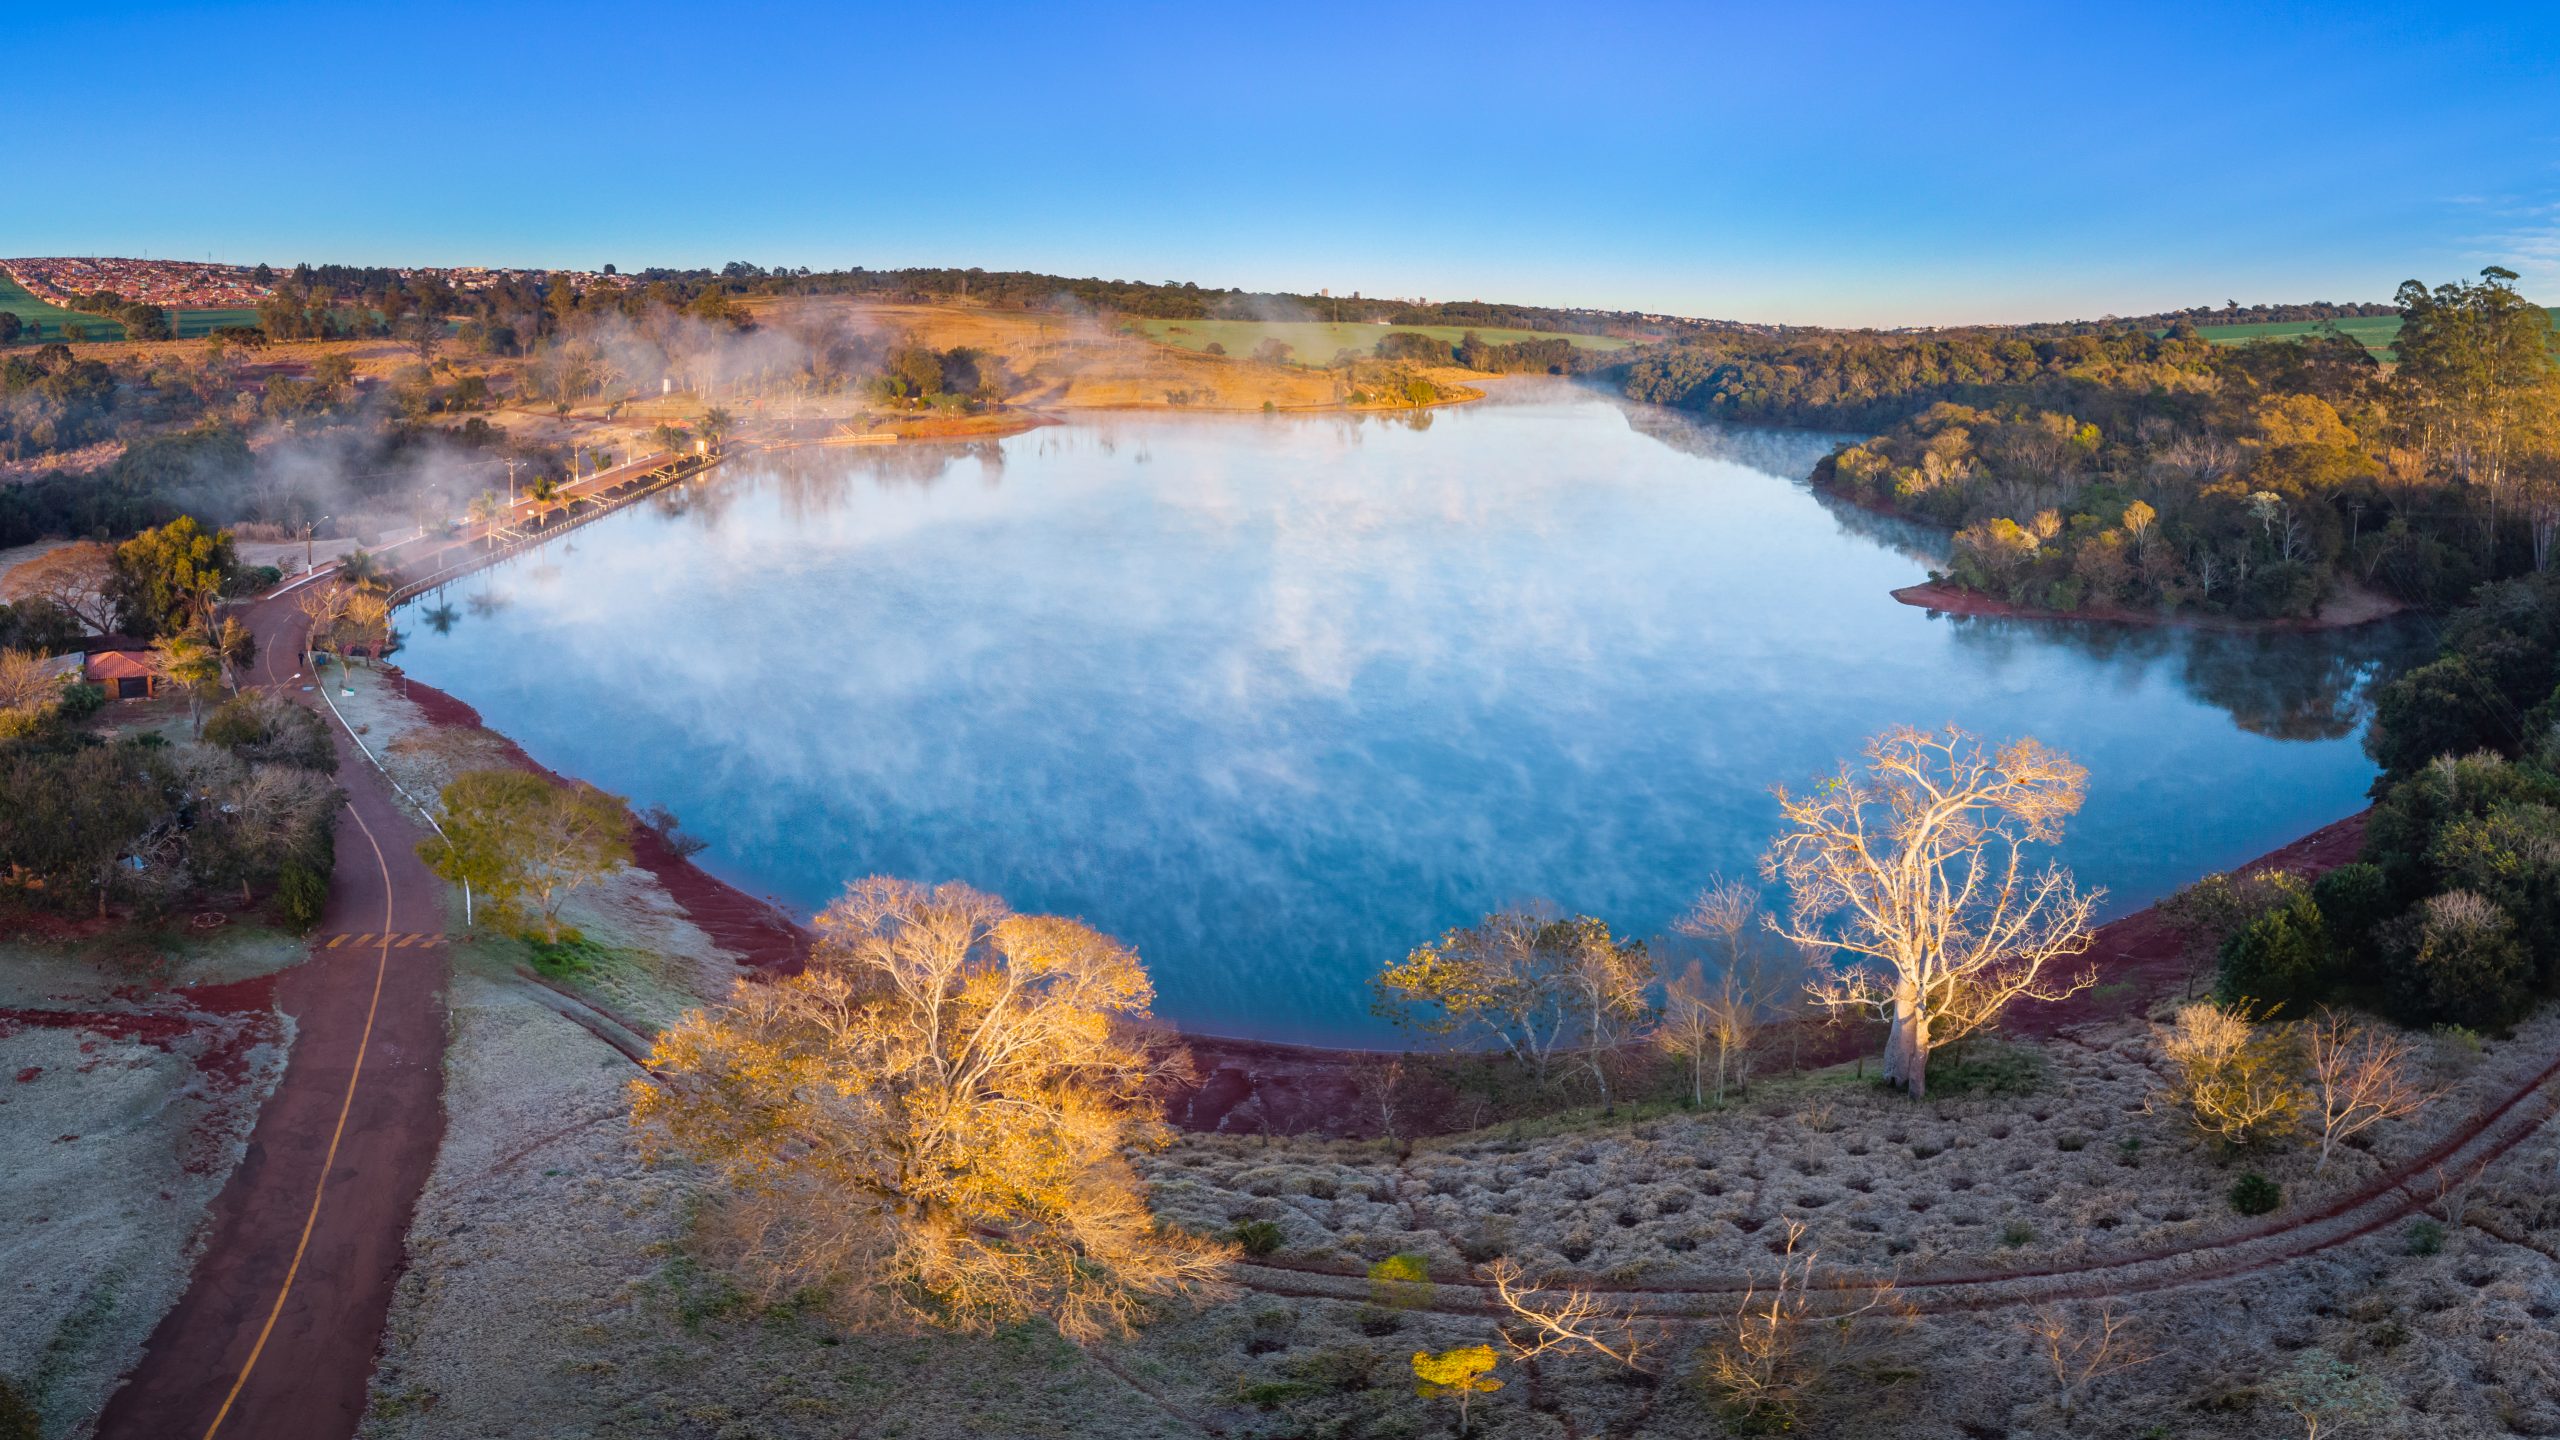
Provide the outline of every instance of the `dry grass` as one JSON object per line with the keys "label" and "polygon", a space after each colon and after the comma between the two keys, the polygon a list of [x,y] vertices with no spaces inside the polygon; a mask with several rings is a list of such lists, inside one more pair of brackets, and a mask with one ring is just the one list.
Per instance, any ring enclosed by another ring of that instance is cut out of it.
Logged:
{"label": "dry grass", "polygon": [[[40,1405],[48,1435],[84,1435],[118,1378],[135,1362],[152,1327],[181,1294],[199,1249],[206,1210],[241,1158],[260,1106],[283,1074],[291,1022],[273,1016],[204,1016],[160,1045],[105,1029],[0,1022],[0,1278],[5,1278],[6,1323],[0,1323],[0,1369]],[[157,972],[151,986],[235,981],[279,969],[304,953],[298,941],[269,932],[239,929],[212,940],[71,947],[0,940],[0,1006],[50,1010],[185,1010],[179,1002],[133,991],[137,982]],[[234,1042],[244,1046],[237,1069],[198,1063]],[[148,966],[101,963],[103,951],[149,951]]]}
{"label": "dry grass", "polygon": [[2416,1154],[2482,1099],[2511,1087],[2560,1048],[2560,1017],[2545,1017],[2468,1064],[2447,1063],[2450,1095],[2420,1118],[2382,1123],[2315,1178],[2315,1154],[2298,1144],[2227,1158],[2173,1115],[2149,1113],[2157,1046],[2146,1026],[2125,1024],[2036,1048],[2046,1079],[2031,1095],[1938,1098],[1916,1105],[1839,1071],[1764,1086],[1733,1107],[1529,1140],[1494,1131],[1419,1144],[1403,1157],[1376,1142],[1266,1142],[1254,1137],[1194,1135],[1144,1162],[1166,1217],[1205,1230],[1259,1218],[1282,1227],[1285,1259],[1335,1263],[1417,1252],[1452,1270],[1497,1253],[1622,1284],[1671,1286],[1744,1274],[1764,1263],[1786,1220],[1801,1221],[1828,1264],[1884,1274],[2044,1265],[2195,1242],[2242,1224],[2225,1199],[2237,1174],[2254,1169],[2281,1183],[2294,1210],[2358,1186],[2391,1161]]}

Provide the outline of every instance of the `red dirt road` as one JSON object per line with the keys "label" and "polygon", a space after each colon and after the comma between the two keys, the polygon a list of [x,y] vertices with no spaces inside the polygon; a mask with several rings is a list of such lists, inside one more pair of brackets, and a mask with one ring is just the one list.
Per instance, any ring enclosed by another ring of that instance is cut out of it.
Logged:
{"label": "red dirt road", "polygon": [[[250,1440],[345,1440],[358,1426],[412,1211],[441,1143],[446,964],[444,948],[393,948],[388,933],[443,931],[447,921],[444,887],[413,854],[418,827],[371,766],[333,725],[348,803],[336,836],[336,866],[321,931],[385,936],[378,944],[314,948],[308,961],[276,978],[276,1001],[298,1026],[286,1074],[260,1114],[245,1157],[214,1204],[207,1244],[184,1295],[153,1332],[140,1364],[111,1397],[96,1432],[107,1440],[195,1440],[220,1434]],[[247,613],[260,642],[259,679],[302,699],[293,673],[301,622],[289,599],[262,603]]]}

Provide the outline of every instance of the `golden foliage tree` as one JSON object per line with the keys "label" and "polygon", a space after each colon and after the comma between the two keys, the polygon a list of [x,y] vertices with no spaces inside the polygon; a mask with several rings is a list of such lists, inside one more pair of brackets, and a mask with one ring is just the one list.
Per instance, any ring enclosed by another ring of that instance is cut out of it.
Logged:
{"label": "golden foliage tree", "polygon": [[1492,1040],[1543,1083],[1550,1078],[1559,1052],[1575,1044],[1605,1103],[1609,1100],[1608,1063],[1648,1014],[1645,993],[1650,980],[1644,942],[1614,940],[1604,923],[1590,916],[1563,918],[1544,905],[1497,911],[1475,926],[1460,927],[1387,968],[1373,983],[1379,1011],[1429,1036]]}
{"label": "golden foliage tree", "polygon": [[1453,1398],[1459,1408],[1459,1430],[1463,1436],[1470,1428],[1469,1409],[1474,1396],[1500,1391],[1505,1383],[1490,1376],[1498,1361],[1492,1346],[1481,1343],[1440,1352],[1416,1351],[1411,1362],[1416,1379],[1416,1395],[1422,1398]]}
{"label": "golden foliage tree", "polygon": [[710,1225],[743,1276],[769,1299],[815,1287],[847,1322],[887,1328],[938,1326],[980,1331],[1038,1315],[1078,1342],[1131,1331],[1155,1299],[1212,1288],[1230,1252],[1222,1245],[1155,1226],[1128,1153],[1168,1143],[1156,1090],[1188,1072],[1188,1058],[1144,1030],[1153,988],[1134,952],[1074,919],[1013,914],[1001,900],[966,887],[874,878],[858,881],[817,919],[819,937],[804,974],[742,988],[727,1005],[690,1013],[659,1037],[650,1062],[662,1083],[634,1083],[634,1118],[653,1146],[707,1166],[724,1192]]}
{"label": "golden foliage tree", "polygon": [[1905,726],[1887,731],[1867,744],[1863,771],[1845,767],[1806,793],[1776,792],[1786,826],[1763,863],[1766,876],[1789,886],[1793,905],[1779,932],[1799,944],[1847,954],[1853,963],[1816,989],[1817,1002],[1835,1010],[1863,1010],[1891,1021],[1882,1075],[1920,1098],[1931,1050],[1989,1026],[2016,999],[2059,1000],[2096,983],[2093,969],[2064,980],[2051,974],[2057,963],[2088,949],[2090,916],[2102,892],[2080,892],[2068,870],[2052,864],[2030,872],[2028,846],[2054,843],[2085,795],[2086,769],[2028,737],[1991,750],[1960,728],[1934,732]]}
{"label": "golden foliage tree", "polygon": [[2170,1101],[2187,1111],[2198,1129],[2232,1147],[2245,1147],[2290,1134],[2298,1124],[2306,1101],[2297,1051],[2282,1027],[2254,1025],[2245,1006],[2227,1009],[2207,1002],[2181,1006],[2172,1025],[2161,1033],[2160,1045],[2169,1069],[2164,1092]]}

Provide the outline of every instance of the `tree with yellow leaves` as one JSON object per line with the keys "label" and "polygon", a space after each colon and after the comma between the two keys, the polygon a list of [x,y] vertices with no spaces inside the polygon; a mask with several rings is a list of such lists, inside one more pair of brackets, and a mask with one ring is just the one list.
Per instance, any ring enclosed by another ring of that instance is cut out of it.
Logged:
{"label": "tree with yellow leaves", "polygon": [[1133,951],[1073,919],[1013,914],[1000,899],[954,883],[932,887],[876,876],[855,883],[816,920],[819,937],[804,974],[743,987],[727,1005],[689,1013],[660,1036],[649,1063],[658,1080],[633,1084],[634,1119],[652,1152],[674,1152],[709,1168],[724,1194],[705,1222],[744,1279],[767,1300],[815,1289],[845,1322],[884,1328],[948,1327],[981,1332],[1038,1315],[1078,1342],[1132,1331],[1152,1300],[1214,1287],[1227,1247],[1155,1225],[1127,1153],[1168,1143],[1155,1092],[1188,1071],[1188,1058],[1143,1030],[1153,988]]}
{"label": "tree with yellow leaves", "polygon": [[1474,1396],[1500,1391],[1505,1383],[1489,1375],[1499,1362],[1491,1345],[1479,1344],[1440,1352],[1416,1351],[1411,1362],[1417,1380],[1416,1395],[1422,1398],[1453,1398],[1459,1408],[1459,1433],[1463,1436],[1470,1431],[1470,1406]]}

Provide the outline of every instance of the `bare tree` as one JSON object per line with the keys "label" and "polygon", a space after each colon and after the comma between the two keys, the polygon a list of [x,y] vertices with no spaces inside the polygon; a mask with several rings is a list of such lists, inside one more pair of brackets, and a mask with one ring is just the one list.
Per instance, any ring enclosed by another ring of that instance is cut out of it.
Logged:
{"label": "bare tree", "polygon": [[0,712],[24,712],[31,715],[59,698],[63,689],[63,678],[54,672],[45,657],[32,651],[0,648]]}
{"label": "bare tree", "polygon": [[2018,1323],[2021,1332],[2034,1347],[2054,1380],[2057,1406],[2067,1416],[2074,1412],[2097,1380],[2147,1363],[2157,1355],[2135,1337],[2129,1317],[2120,1314],[2110,1300],[2087,1312],[2060,1306],[2040,1306]]}
{"label": "bare tree", "polygon": [[1153,988],[1133,951],[1075,920],[1013,914],[999,899],[964,887],[875,878],[857,882],[817,919],[818,939],[804,974],[740,988],[725,1006],[689,1013],[659,1037],[650,1064],[665,1084],[633,1083],[634,1115],[655,1148],[675,1150],[711,1170],[724,1196],[713,1217],[741,1274],[767,1299],[823,1288],[844,1320],[881,1327],[984,1330],[1038,1316],[1077,1342],[1131,1331],[1159,1297],[1214,1288],[1227,1248],[1156,1224],[1127,1152],[1166,1145],[1159,1087],[1188,1072],[1187,1057],[1144,1030]]}
{"label": "bare tree", "polygon": [[1882,1074],[1917,1098],[1924,1095],[1930,1050],[1989,1026],[2013,1000],[2060,1000],[2096,983],[2093,968],[2064,981],[2050,974],[2058,962],[2086,951],[2098,892],[2081,892],[2059,864],[2029,873],[2026,848],[2059,840],[2063,821],[2083,803],[2086,770],[2029,737],[1991,751],[1961,729],[1932,732],[1898,726],[1868,743],[1863,771],[1843,770],[1807,793],[1776,792],[1787,827],[1764,860],[1764,873],[1791,888],[1791,914],[1773,927],[1792,941],[1846,953],[1854,963],[1817,987],[1817,1003],[1890,1019]]}
{"label": "bare tree", "polygon": [[2319,1157],[2314,1174],[2324,1170],[2339,1145],[2383,1121],[2415,1115],[2435,1097],[2416,1081],[2413,1074],[2414,1049],[2396,1034],[2355,1023],[2334,1010],[2324,1010],[2304,1027],[2305,1062],[2318,1105],[2320,1128]]}
{"label": "bare tree", "polygon": [[1650,1338],[1632,1311],[1605,1307],[1588,1288],[1571,1287],[1555,1292],[1529,1281],[1520,1265],[1507,1256],[1493,1260],[1486,1272],[1506,1313],[1499,1323],[1500,1334],[1516,1359],[1527,1361],[1560,1347],[1585,1348],[1635,1371],[1650,1371],[1646,1353]]}
{"label": "bare tree", "polygon": [[1779,1268],[1765,1290],[1755,1276],[1728,1325],[1704,1347],[1702,1378],[1736,1412],[1758,1422],[1792,1425],[1833,1370],[1870,1342],[1861,1321],[1909,1315],[1890,1283],[1846,1293],[1839,1307],[1816,1310],[1815,1293],[1843,1294],[1816,1284],[1819,1251],[1803,1244],[1806,1226],[1789,1218],[1779,1248]]}
{"label": "bare tree", "polygon": [[79,542],[65,545],[10,568],[0,584],[0,599],[17,602],[40,598],[61,608],[92,633],[106,633],[116,629],[117,614],[113,598],[114,548],[100,542]]}
{"label": "bare tree", "polygon": [[[1747,1086],[1755,1043],[1765,1020],[1783,1005],[1789,980],[1764,941],[1765,928],[1757,892],[1742,882],[1717,879],[1673,926],[1674,932],[1703,946],[1707,954],[1663,976],[1664,1005],[1655,1043],[1689,1065],[1695,1103],[1724,1100],[1728,1085]],[[1711,1065],[1714,1084],[1706,1084]]]}
{"label": "bare tree", "polygon": [[334,580],[307,586],[296,595],[296,607],[308,620],[306,653],[327,653],[335,655],[342,640],[342,632],[352,588]]}

